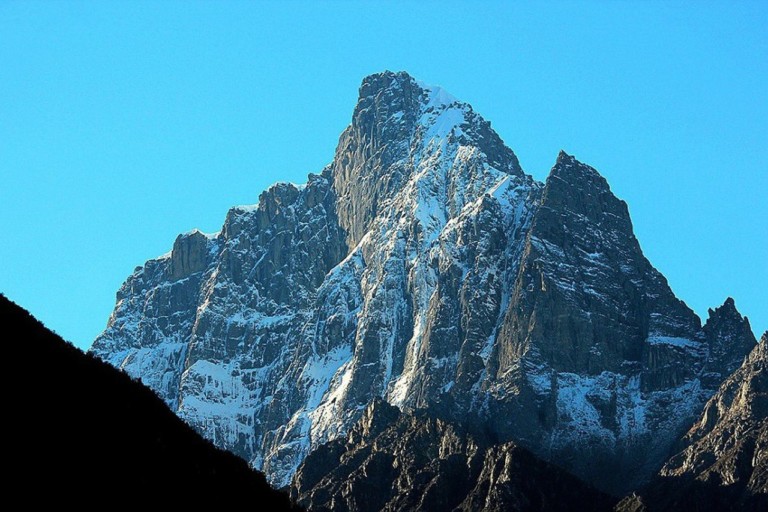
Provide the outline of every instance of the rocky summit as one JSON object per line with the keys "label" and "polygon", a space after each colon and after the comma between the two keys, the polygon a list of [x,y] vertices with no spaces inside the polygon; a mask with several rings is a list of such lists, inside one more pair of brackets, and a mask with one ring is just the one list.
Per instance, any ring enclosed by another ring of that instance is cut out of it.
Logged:
{"label": "rocky summit", "polygon": [[219,233],[190,232],[177,238],[171,252],[136,269],[117,293],[117,304],[105,331],[94,342],[92,352],[153,388],[177,414],[213,442],[245,458],[277,487],[287,486],[311,450],[348,434],[372,403],[379,400],[404,411],[428,409],[450,422],[554,463],[601,489],[618,494],[637,487],[657,473],[720,384],[738,367],[757,341],[731,299],[711,313],[705,325],[671,290],[665,278],[646,259],[634,234],[627,205],[613,194],[606,180],[594,169],[562,151],[544,184],[523,172],[515,154],[473,108],[440,88],[420,83],[407,74],[386,72],[364,78],[350,124],[341,135],[333,162],[299,186],[280,182],[261,194],[257,205],[231,208]]}

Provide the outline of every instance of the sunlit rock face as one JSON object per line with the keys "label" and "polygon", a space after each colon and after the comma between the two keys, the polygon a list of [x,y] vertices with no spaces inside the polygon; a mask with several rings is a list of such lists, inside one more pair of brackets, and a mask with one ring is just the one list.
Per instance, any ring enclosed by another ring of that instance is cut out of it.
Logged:
{"label": "sunlit rock face", "polygon": [[[640,491],[626,497],[614,508],[618,512],[681,510],[768,510],[768,332],[766,332],[737,369],[723,381],[716,393],[710,398],[690,428],[676,445],[674,453],[651,482]],[[710,313],[715,326],[723,326],[722,319],[735,319],[732,300],[728,299],[723,306]],[[729,338],[730,343],[739,341]]]}
{"label": "sunlit rock face", "polygon": [[716,393],[707,403],[702,414],[683,438],[683,449],[665,464],[661,472],[661,476],[676,477],[685,476],[720,486],[732,486],[749,495],[761,493],[768,495],[768,333],[764,333],[759,345],[755,345],[740,367],[724,381]]}
{"label": "sunlit rock face", "polygon": [[311,449],[345,434],[375,399],[404,409],[433,408],[456,423],[491,432],[501,442],[512,441],[608,490],[619,491],[652,475],[669,455],[670,447],[755,342],[747,323],[727,301],[704,327],[642,254],[624,202],[616,198],[596,170],[561,152],[545,184],[524,173],[515,155],[471,106],[404,73],[385,72],[364,78],[350,125],[342,132],[333,162],[301,186],[280,182],[261,194],[257,205],[230,209],[220,232],[209,236],[195,231],[178,237],[171,252],[136,269],[118,292],[116,309],[91,351],[152,387],[179,415],[214,442],[246,458],[279,486],[286,486]]}

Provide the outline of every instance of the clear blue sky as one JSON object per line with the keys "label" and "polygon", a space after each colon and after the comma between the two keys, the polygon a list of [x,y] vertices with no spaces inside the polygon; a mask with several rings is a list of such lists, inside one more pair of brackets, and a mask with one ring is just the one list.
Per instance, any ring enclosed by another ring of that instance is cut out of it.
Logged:
{"label": "clear blue sky", "polygon": [[543,181],[561,148],[602,171],[616,194],[628,202],[638,237],[647,256],[667,277],[674,291],[702,316],[730,295],[760,334],[768,325],[768,2],[570,2],[550,4],[422,2],[353,3],[253,2],[0,2],[0,227],[0,290],[78,346],[87,347],[106,324],[118,288],[134,267],[169,250],[176,235],[194,228],[217,232],[230,205],[255,203],[261,190],[278,180],[299,182],[331,161],[338,136],[349,121],[362,77],[385,69],[406,71],[428,83],[441,85],[485,116],[519,157],[525,170]]}

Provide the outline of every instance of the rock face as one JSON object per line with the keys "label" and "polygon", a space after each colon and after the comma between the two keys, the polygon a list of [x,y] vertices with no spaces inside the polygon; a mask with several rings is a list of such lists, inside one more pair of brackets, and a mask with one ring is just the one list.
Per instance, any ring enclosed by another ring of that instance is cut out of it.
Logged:
{"label": "rock face", "polygon": [[[765,510],[768,506],[768,331],[736,371],[724,381],[716,393],[707,403],[701,415],[682,439],[680,452],[669,459],[651,485],[640,495],[624,500],[619,508],[625,511],[644,507],[650,510]],[[732,302],[726,304],[723,308],[732,308]]]}
{"label": "rock face", "polygon": [[399,409],[381,401],[375,401],[366,409],[361,418],[351,429],[346,439],[339,439],[321,446],[307,457],[297,472],[291,489],[292,497],[310,510],[359,511],[506,511],[583,510],[587,502],[590,510],[610,510],[613,499],[588,486],[561,469],[537,459],[528,451],[510,443],[494,445],[487,438],[470,435],[446,421],[434,418],[425,413],[400,413]]}
{"label": "rock face", "polygon": [[755,339],[748,320],[740,315],[736,309],[734,301],[730,296],[723,305],[713,310],[709,309],[709,319],[704,328],[709,349],[708,366],[714,374],[714,382],[722,380],[719,376],[726,376],[731,374],[741,366],[743,361],[743,354],[748,354],[755,346]]}
{"label": "rock face", "polygon": [[345,434],[376,398],[406,410],[429,408],[453,423],[494,434],[500,442],[512,441],[608,490],[620,492],[653,475],[669,455],[669,450],[736,362],[756,343],[746,322],[727,301],[702,329],[698,317],[672,293],[663,276],[645,259],[634,236],[626,204],[615,197],[597,171],[562,152],[544,185],[522,172],[518,160],[483,118],[440,88],[423,85],[406,74],[385,72],[365,78],[350,126],[342,133],[333,163],[302,186],[277,184],[261,195],[257,206],[232,208],[219,234],[190,233],[177,239],[172,252],[137,269],[118,292],[117,305],[104,332],[94,343],[92,353],[138,377],[158,392],[179,415],[214,442],[243,456],[279,486],[286,486],[311,449]]}
{"label": "rock face", "polygon": [[661,475],[674,477],[689,476],[703,482],[710,482],[720,486],[735,486],[750,494],[768,494],[768,333],[764,333],[759,344],[755,346],[740,368],[725,380],[717,392],[707,403],[699,420],[683,438],[685,448],[667,462],[661,471]]}
{"label": "rock face", "polygon": [[[606,489],[617,493],[641,482],[634,475],[651,474],[668,454],[676,435],[681,434],[718,383],[734,369],[732,361],[744,356],[755,343],[747,320],[737,314],[732,299],[712,314],[704,330],[697,316],[673,294],[664,277],[644,258],[633,232],[626,204],[611,193],[607,183],[595,170],[562,152],[546,183],[542,198],[526,239],[519,270],[488,368],[492,376],[485,386],[496,399],[489,404],[499,432],[508,432],[503,438],[514,438],[549,460],[553,460]],[[517,394],[520,400],[506,400],[507,396]]]}

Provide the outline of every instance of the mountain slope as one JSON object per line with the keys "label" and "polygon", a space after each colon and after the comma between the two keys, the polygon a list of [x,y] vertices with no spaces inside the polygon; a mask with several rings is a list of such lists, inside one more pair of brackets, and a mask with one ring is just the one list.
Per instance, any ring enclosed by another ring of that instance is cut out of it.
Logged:
{"label": "mountain slope", "polygon": [[651,477],[669,456],[669,450],[727,374],[755,343],[747,322],[734,309],[727,320],[702,327],[699,318],[673,294],[663,276],[646,260],[632,231],[628,210],[596,170],[561,152],[544,185],[524,173],[514,153],[471,106],[404,73],[385,72],[364,78],[350,125],[342,132],[333,162],[303,185],[276,184],[260,196],[258,205],[231,209],[219,234],[181,234],[169,254],[138,267],[118,292],[116,307],[105,330],[94,343],[92,353],[148,383],[184,419],[218,445],[241,454],[278,486],[286,486],[311,449],[345,434],[375,398],[404,409],[431,408],[454,423],[492,432],[501,442],[512,441],[612,492],[624,492]]}
{"label": "mountain slope", "polygon": [[357,511],[440,511],[571,510],[584,510],[584,503],[590,503],[590,510],[610,510],[613,499],[595,490],[558,468],[537,459],[528,451],[509,443],[494,445],[487,439],[463,432],[451,424],[423,413],[406,415],[384,401],[376,401],[369,406],[345,439],[333,441],[314,450],[300,466],[292,485],[292,497],[312,510]]}
{"label": "mountain slope", "polygon": [[685,449],[667,462],[661,472],[662,476],[691,476],[703,482],[713,482],[719,485],[736,485],[747,492],[768,494],[768,342],[768,333],[764,333],[760,343],[754,347],[739,369],[725,380],[717,392],[707,403],[700,419],[683,438]]}
{"label": "mountain slope", "polygon": [[9,422],[13,447],[4,461],[11,476],[7,490],[28,502],[38,499],[25,493],[30,488],[39,488],[62,503],[84,503],[119,499],[124,503],[172,502],[180,505],[209,500],[226,503],[241,500],[257,500],[270,510],[293,510],[286,495],[270,488],[262,475],[250,470],[245,462],[231,454],[215,448],[177,418],[153,392],[106,364],[79,351],[48,330],[24,310],[0,295],[0,318],[6,333],[6,360],[21,369],[10,396]]}
{"label": "mountain slope", "polygon": [[626,499],[619,505],[618,510],[730,510],[765,510],[768,506],[768,333],[764,333],[759,343],[733,374],[726,379],[715,394],[707,403],[700,417],[682,439],[681,450],[667,461],[656,479],[641,494]]}

